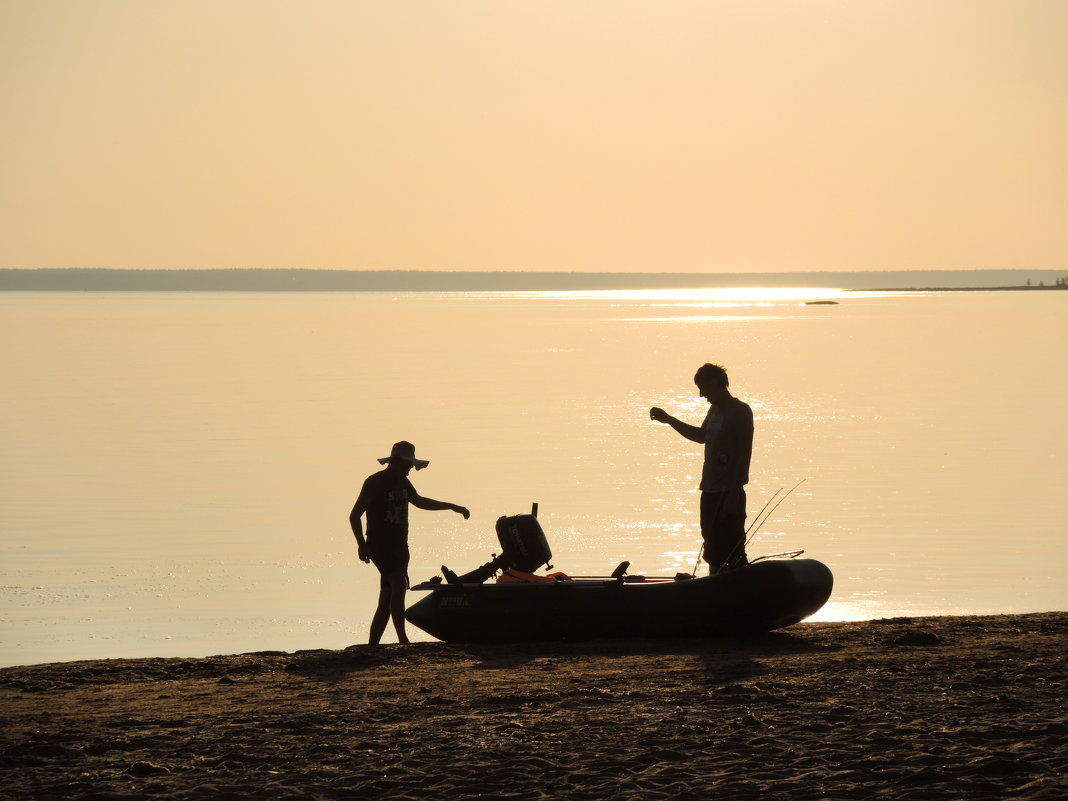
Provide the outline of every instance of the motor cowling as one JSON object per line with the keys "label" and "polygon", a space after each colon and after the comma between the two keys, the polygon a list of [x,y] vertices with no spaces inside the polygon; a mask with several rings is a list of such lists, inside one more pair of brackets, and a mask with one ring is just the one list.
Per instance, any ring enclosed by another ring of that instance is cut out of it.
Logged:
{"label": "motor cowling", "polygon": [[506,566],[532,573],[543,565],[551,567],[549,563],[552,558],[552,553],[543,530],[535,514],[518,514],[520,515],[503,516],[497,520],[496,531],[502,550],[502,560]]}

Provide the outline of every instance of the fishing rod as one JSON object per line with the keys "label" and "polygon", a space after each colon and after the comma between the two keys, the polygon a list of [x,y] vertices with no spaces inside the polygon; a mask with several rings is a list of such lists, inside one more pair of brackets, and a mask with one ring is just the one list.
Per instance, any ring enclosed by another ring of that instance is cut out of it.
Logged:
{"label": "fishing rod", "polygon": [[780,487],[768,500],[757,516],[755,516],[749,527],[748,527],[745,532],[747,535],[752,528],[764,513],[770,503],[783,491],[783,487]]}
{"label": "fishing rod", "polygon": [[[784,501],[802,484],[807,480],[807,477],[802,479],[783,496],[771,509],[760,523],[750,527],[754,529],[752,533],[745,542],[746,547],[759,530],[767,521],[777,508]],[[746,534],[750,533],[747,529]],[[731,555],[733,556],[733,551]]]}
{"label": "fishing rod", "polygon": [[[748,528],[746,529],[745,534],[748,534],[750,529],[753,527],[770,504],[783,490],[784,488],[780,487],[768,500]],[[703,540],[697,557],[692,575],[696,576],[696,575],[705,545]]]}
{"label": "fishing rod", "polygon": [[[728,555],[723,564],[728,564],[740,547],[744,550],[778,507],[784,501],[803,483],[807,480],[807,477],[802,479],[788,491],[768,510],[765,516],[764,512],[770,503],[782,492],[782,487],[772,496],[761,511],[754,519],[753,523],[746,529],[745,534],[749,535],[747,539],[738,542]],[[764,515],[762,521],[760,515]],[[694,573],[696,576],[696,565]],[[703,553],[703,543],[701,551]]]}

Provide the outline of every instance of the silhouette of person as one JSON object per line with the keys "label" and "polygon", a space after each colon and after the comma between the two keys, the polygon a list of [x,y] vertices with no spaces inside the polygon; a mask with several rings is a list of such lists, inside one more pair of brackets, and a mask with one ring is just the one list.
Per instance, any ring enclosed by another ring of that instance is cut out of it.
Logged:
{"label": "silhouette of person", "polygon": [[705,445],[701,485],[700,522],[704,544],[703,553],[712,573],[732,569],[748,564],[745,549],[746,497],[744,487],[748,482],[754,430],[752,410],[748,405],[731,395],[726,371],[718,365],[706,364],[697,370],[694,379],[700,393],[710,404],[709,412],[700,427],[684,423],[658,407],[651,408],[650,416],[653,421],[667,424],[685,438]]}
{"label": "silhouette of person", "polygon": [[[467,520],[470,516],[469,509],[461,506],[420,496],[407,477],[413,468],[420,470],[428,466],[429,462],[415,458],[415,446],[403,440],[393,445],[390,456],[378,460],[387,468],[366,478],[348,519],[358,545],[358,556],[364,562],[374,563],[380,573],[380,594],[370,629],[369,644],[378,644],[391,617],[400,643],[409,643],[405,628],[405,596],[409,585],[407,571],[409,560],[408,537],[408,504],[426,510],[449,510],[459,513]],[[363,514],[367,519],[367,533],[365,538],[361,522]]]}

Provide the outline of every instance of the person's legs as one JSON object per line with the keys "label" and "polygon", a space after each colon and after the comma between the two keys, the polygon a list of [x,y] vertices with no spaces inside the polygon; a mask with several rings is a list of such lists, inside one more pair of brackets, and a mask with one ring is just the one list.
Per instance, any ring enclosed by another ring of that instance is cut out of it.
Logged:
{"label": "person's legs", "polygon": [[723,559],[718,542],[718,522],[724,497],[723,493],[717,492],[702,492],[700,500],[700,522],[702,537],[704,542],[703,557],[708,564],[711,573],[717,572],[722,564]]}
{"label": "person's legs", "polygon": [[406,633],[404,611],[405,613],[405,601],[407,586],[407,576],[405,572],[394,572],[387,576],[390,585],[389,596],[389,604],[390,612],[398,638],[398,642],[405,644],[410,642]]}
{"label": "person's legs", "polygon": [[380,592],[377,607],[370,626],[369,644],[375,645],[379,644],[390,616],[391,589],[386,574],[380,574]]}
{"label": "person's legs", "polygon": [[381,575],[378,604],[370,628],[369,644],[378,645],[391,617],[398,636],[398,642],[405,644],[410,642],[406,634],[404,613],[407,584],[406,573],[397,571]]}
{"label": "person's legs", "polygon": [[410,642],[406,634],[404,613],[406,592],[408,587],[407,569],[409,558],[407,546],[402,544],[398,547],[379,547],[372,552],[371,560],[380,573],[380,590],[378,604],[371,624],[369,640],[370,644],[378,644],[391,617],[398,635],[398,641],[405,644]]}
{"label": "person's legs", "polygon": [[703,492],[701,496],[700,514],[702,534],[705,544],[704,557],[710,568],[711,573],[743,566],[748,563],[744,548],[745,532],[744,523],[746,515],[744,490],[739,490],[738,504],[728,510],[725,492]]}
{"label": "person's legs", "polygon": [[731,509],[724,508],[721,518],[723,548],[724,546],[723,568],[728,569],[734,569],[749,564],[745,551],[745,542],[746,496],[744,490],[739,488],[737,502]]}

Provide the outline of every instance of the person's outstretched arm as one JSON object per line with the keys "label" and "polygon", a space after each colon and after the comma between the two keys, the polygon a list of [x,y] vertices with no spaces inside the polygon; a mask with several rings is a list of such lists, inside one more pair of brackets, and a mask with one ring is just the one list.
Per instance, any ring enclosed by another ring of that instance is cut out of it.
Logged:
{"label": "person's outstretched arm", "polygon": [[467,520],[470,516],[470,511],[465,507],[451,503],[427,498],[416,494],[410,495],[410,503],[420,509],[434,511],[452,511],[460,514]]}
{"label": "person's outstretched arm", "polygon": [[653,421],[667,424],[683,437],[694,442],[701,443],[705,442],[705,434],[703,425],[699,427],[688,424],[674,417],[659,407],[653,407],[650,411],[650,417]]}

